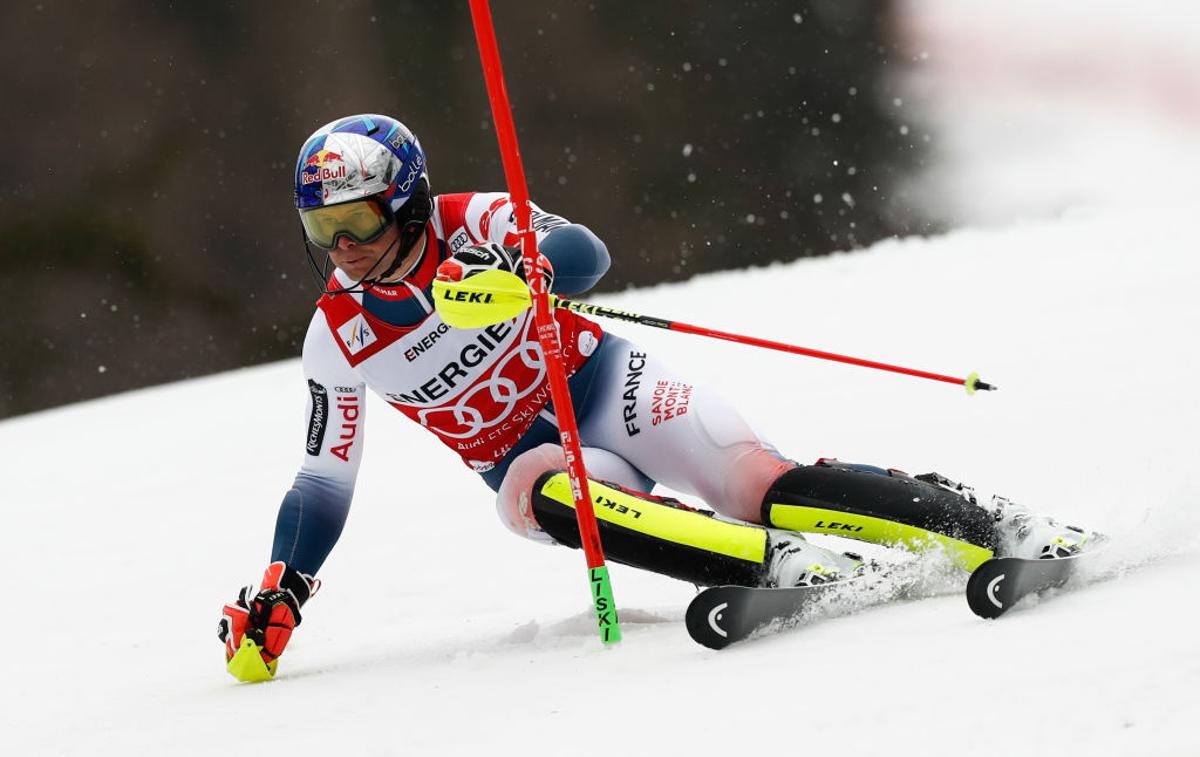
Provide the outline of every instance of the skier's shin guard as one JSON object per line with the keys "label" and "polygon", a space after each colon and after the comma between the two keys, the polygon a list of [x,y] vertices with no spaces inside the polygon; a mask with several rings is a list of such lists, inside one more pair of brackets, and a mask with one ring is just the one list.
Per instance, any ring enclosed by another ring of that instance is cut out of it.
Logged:
{"label": "skier's shin guard", "polygon": [[996,545],[994,516],[968,498],[940,486],[908,476],[898,471],[841,463],[835,460],[821,460],[816,465],[795,467],[775,481],[764,499],[762,517],[766,525],[799,532],[831,534],[873,543],[917,549],[941,546],[958,565],[971,570],[993,555]]}
{"label": "skier's shin guard", "polygon": [[[704,586],[729,585],[759,586],[762,581],[767,544],[767,531],[761,527],[732,523],[716,519],[711,512],[690,509],[675,501],[634,492],[588,479],[589,488],[605,555],[611,561],[651,571]],[[575,548],[581,545],[572,495],[567,474],[561,471],[550,471],[537,478],[532,497],[533,512],[539,527],[561,544]]]}

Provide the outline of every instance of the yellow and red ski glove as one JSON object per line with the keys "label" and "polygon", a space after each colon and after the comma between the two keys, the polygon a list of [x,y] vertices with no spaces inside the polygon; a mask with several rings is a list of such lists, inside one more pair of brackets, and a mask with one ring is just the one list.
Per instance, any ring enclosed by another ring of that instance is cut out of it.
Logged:
{"label": "yellow and red ski glove", "polygon": [[252,595],[254,586],[246,586],[241,589],[237,600],[224,606],[218,632],[219,638],[224,644],[228,671],[241,680],[266,680],[274,675],[278,658],[284,650],[294,630],[301,622],[300,607],[319,589],[320,581],[296,571],[280,561],[269,564],[265,572],[258,592]]}

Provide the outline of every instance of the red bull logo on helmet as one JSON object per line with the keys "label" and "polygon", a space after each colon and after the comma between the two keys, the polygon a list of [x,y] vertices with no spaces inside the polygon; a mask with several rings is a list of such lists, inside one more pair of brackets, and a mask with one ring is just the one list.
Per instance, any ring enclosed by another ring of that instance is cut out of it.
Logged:
{"label": "red bull logo on helmet", "polygon": [[315,166],[319,167],[324,165],[324,163],[332,161],[342,161],[343,158],[341,154],[328,150],[321,149],[308,158],[305,163],[306,168]]}
{"label": "red bull logo on helmet", "polygon": [[[304,185],[331,180],[344,179],[347,175],[347,169],[341,154],[327,150],[320,150],[307,159],[301,175],[301,184]],[[330,162],[339,164],[335,166],[326,165]]]}

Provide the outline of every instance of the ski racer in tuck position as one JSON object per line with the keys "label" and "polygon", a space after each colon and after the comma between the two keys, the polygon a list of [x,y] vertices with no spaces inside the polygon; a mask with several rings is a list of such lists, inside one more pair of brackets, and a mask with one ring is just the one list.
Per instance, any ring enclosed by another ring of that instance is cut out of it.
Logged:
{"label": "ski racer in tuck position", "polygon": [[[532,311],[483,329],[453,329],[443,322],[433,306],[432,284],[499,269],[523,275],[510,199],[504,192],[431,195],[425,155],[413,132],[389,116],[359,115],[332,121],[304,141],[295,170],[295,196],[310,261],[326,283],[302,347],[308,398],[303,463],[279,510],[270,560],[259,588],[247,587],[224,609],[219,630],[229,661],[250,638],[272,672],[319,581],[315,577],[337,541],[347,518],[363,448],[366,387],[431,432],[495,491],[498,516],[511,531],[535,541],[578,548],[581,544]],[[983,507],[969,488],[937,474],[909,476],[898,471],[825,459],[803,466],[780,454],[718,396],[627,340],[568,310],[554,312],[606,558],[700,585],[799,586],[842,580],[864,569],[861,557],[812,545],[801,533],[830,533],[882,544],[939,544],[968,571],[991,556],[1058,557],[1079,552],[1091,536],[996,497]],[[551,292],[567,295],[589,291],[610,267],[609,251],[590,229],[534,207],[532,219]],[[657,482],[698,497],[717,514],[649,493]]]}

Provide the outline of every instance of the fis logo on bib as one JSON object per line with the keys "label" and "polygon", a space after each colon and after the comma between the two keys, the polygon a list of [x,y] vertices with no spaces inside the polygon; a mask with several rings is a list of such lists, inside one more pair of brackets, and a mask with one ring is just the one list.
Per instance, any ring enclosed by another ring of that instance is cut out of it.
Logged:
{"label": "fis logo on bib", "polygon": [[360,314],[337,329],[339,337],[350,355],[355,355],[376,341],[377,337],[361,314]]}

